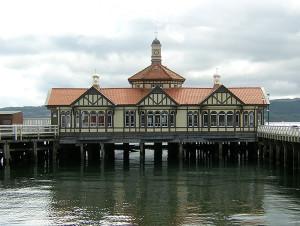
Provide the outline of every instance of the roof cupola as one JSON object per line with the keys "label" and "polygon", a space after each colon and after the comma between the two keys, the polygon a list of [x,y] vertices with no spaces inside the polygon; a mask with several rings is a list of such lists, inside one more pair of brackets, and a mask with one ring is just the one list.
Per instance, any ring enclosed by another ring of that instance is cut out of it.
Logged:
{"label": "roof cupola", "polygon": [[221,77],[218,73],[218,69],[217,67],[216,72],[213,76],[214,80],[214,84],[213,89],[214,90],[221,86],[220,77]]}
{"label": "roof cupola", "polygon": [[153,65],[153,63],[157,63],[161,64],[161,46],[160,42],[157,38],[156,36],[152,43],[151,48],[152,46],[151,61]]}

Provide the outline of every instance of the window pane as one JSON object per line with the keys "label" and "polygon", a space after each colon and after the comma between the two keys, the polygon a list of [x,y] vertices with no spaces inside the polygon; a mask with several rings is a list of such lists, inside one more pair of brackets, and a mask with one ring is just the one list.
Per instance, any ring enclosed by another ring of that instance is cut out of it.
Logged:
{"label": "window pane", "polygon": [[156,112],[155,115],[155,127],[160,127],[160,112]]}
{"label": "window pane", "polygon": [[203,116],[203,126],[206,127],[208,126],[208,116],[206,112],[205,112]]}
{"label": "window pane", "polygon": [[176,112],[172,111],[170,117],[170,125],[171,127],[175,127],[175,113]]}
{"label": "window pane", "polygon": [[198,114],[194,114],[193,122],[193,126],[196,127],[198,126]]}
{"label": "window pane", "polygon": [[162,122],[162,126],[165,127],[169,126],[168,125],[168,114],[165,112],[162,113],[162,119],[161,117]]}
{"label": "window pane", "polygon": [[66,127],[69,128],[71,127],[71,116],[70,112],[67,112],[66,119]]}
{"label": "window pane", "polygon": [[216,112],[212,112],[211,117],[211,126],[212,126],[216,127],[217,125],[217,116]]}
{"label": "window pane", "polygon": [[227,126],[232,127],[233,125],[233,114],[227,114]]}
{"label": "window pane", "polygon": [[75,127],[78,128],[79,128],[79,112],[77,111],[75,115]]}
{"label": "window pane", "polygon": [[83,112],[82,115],[82,126],[84,127],[88,127],[89,125],[89,116],[88,112]]}

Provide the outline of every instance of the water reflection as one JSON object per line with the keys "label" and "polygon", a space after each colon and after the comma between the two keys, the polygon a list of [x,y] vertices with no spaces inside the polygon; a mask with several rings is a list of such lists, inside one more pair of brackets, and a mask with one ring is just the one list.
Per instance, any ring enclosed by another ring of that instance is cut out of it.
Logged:
{"label": "water reflection", "polygon": [[247,162],[241,163],[223,162],[215,164],[208,159],[201,159],[197,161],[168,161],[167,152],[164,150],[158,159],[154,157],[154,151],[147,151],[144,164],[140,164],[138,152],[132,152],[127,160],[123,162],[123,152],[116,152],[114,162],[79,164],[11,167],[7,166],[1,168],[0,185],[1,192],[0,197],[0,224],[58,224],[69,225],[90,224],[117,225],[124,224],[151,225],[230,224],[250,224],[255,225],[299,223],[300,198],[299,194],[300,180],[298,171],[272,165],[268,162]]}

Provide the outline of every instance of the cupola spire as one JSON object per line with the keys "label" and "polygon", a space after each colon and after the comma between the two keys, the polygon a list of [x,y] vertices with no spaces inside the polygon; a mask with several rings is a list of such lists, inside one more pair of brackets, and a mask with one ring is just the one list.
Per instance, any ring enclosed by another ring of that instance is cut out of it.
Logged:
{"label": "cupola spire", "polygon": [[95,70],[95,74],[92,75],[93,83],[93,87],[98,88],[96,89],[100,89],[99,82],[99,77],[100,77],[96,72],[96,68]]}
{"label": "cupola spire", "polygon": [[221,77],[218,73],[218,68],[216,68],[216,72],[213,76],[214,80],[214,83],[213,90],[218,89],[216,88],[220,87],[221,83],[220,80]]}

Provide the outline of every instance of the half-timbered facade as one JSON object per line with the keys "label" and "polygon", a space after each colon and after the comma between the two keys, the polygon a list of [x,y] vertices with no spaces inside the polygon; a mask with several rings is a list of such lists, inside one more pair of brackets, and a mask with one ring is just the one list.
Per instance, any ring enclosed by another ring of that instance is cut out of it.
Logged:
{"label": "half-timbered facade", "polygon": [[183,87],[184,78],[161,64],[161,46],[157,37],[152,44],[152,64],[129,78],[130,88],[99,88],[99,76],[93,75],[94,85],[90,88],[52,88],[45,105],[51,110],[51,123],[59,125],[60,138],[62,142],[121,142],[163,141],[176,142],[229,141],[255,141],[257,126],[263,123],[263,110],[269,103],[263,88],[259,87],[248,87],[228,88],[220,84],[220,78],[219,74],[214,74],[214,85],[210,88],[193,88]]}

